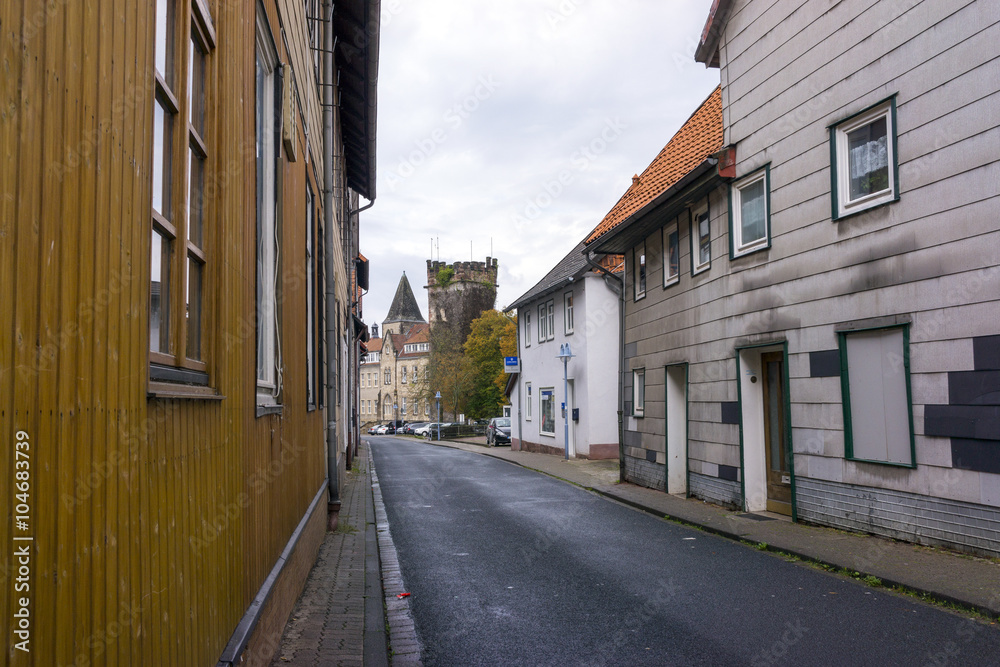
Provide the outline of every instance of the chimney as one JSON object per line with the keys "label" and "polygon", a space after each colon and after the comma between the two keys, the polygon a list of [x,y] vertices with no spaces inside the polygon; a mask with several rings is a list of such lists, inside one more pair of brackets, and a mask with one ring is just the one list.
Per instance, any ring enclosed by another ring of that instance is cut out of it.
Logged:
{"label": "chimney", "polygon": [[634,186],[638,185],[640,181],[640,177],[636,174],[634,174],[632,178],[632,185]]}

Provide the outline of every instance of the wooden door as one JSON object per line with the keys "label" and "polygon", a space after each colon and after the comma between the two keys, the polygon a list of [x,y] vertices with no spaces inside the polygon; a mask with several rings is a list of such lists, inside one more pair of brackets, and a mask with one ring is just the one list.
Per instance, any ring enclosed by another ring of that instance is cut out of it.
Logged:
{"label": "wooden door", "polygon": [[789,464],[789,444],[786,437],[784,377],[784,356],[781,351],[761,354],[765,449],[765,458],[767,474],[767,510],[791,516],[791,488]]}

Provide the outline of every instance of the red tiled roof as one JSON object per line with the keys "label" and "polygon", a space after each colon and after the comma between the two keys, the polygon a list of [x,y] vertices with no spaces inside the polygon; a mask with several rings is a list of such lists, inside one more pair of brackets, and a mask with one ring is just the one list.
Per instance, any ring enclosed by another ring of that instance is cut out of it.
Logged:
{"label": "red tiled roof", "polygon": [[383,340],[380,338],[371,338],[367,343],[367,348],[369,352],[378,352],[382,350]]}
{"label": "red tiled roof", "polygon": [[647,168],[638,176],[617,203],[586,239],[586,243],[590,244],[620,224],[679,181],[710,156],[718,152],[723,146],[721,86],[716,88],[670,140]]}

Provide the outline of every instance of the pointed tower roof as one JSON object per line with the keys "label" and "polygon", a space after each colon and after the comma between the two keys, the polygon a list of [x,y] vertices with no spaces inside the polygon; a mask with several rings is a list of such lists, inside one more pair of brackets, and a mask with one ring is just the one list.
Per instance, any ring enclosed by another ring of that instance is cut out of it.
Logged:
{"label": "pointed tower roof", "polygon": [[395,322],[425,322],[405,272],[403,272],[387,316],[383,324]]}

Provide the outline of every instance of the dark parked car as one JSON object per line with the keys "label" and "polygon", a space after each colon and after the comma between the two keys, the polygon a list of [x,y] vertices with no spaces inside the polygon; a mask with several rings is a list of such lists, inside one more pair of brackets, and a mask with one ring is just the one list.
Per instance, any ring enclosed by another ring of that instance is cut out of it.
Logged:
{"label": "dark parked car", "polygon": [[510,444],[511,422],[509,417],[495,417],[490,420],[487,426],[486,433],[486,441],[488,446],[495,446],[498,444]]}

